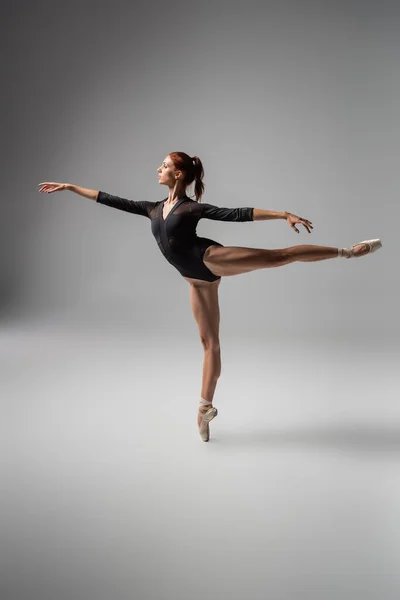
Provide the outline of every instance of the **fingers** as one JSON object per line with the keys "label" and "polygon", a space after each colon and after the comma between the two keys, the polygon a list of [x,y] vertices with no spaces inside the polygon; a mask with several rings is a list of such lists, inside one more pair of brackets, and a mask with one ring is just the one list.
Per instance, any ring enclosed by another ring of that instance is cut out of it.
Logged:
{"label": "fingers", "polygon": [[[309,233],[311,233],[311,229],[313,229],[313,226],[310,221],[309,221],[305,219],[300,219],[300,218],[295,222],[304,226],[308,232]],[[298,233],[299,233],[299,231],[294,224],[292,224],[292,228]]]}
{"label": "fingers", "polygon": [[311,233],[311,229],[313,229],[313,225],[312,225],[311,221],[310,221],[306,219],[301,219],[299,222],[307,229],[308,233]]}
{"label": "fingers", "polygon": [[56,191],[60,189],[58,188],[45,188],[38,190],[43,193],[51,193]]}
{"label": "fingers", "polygon": [[292,225],[291,225],[296,232],[299,233],[299,231],[294,225],[294,223],[298,223],[302,225],[307,229],[308,233],[310,233],[313,228],[312,222],[309,220],[290,213],[290,217],[289,222],[292,221]]}
{"label": "fingers", "polygon": [[42,192],[47,193],[51,193],[55,191],[57,191],[63,188],[63,185],[56,182],[44,182],[39,184],[39,191]]}

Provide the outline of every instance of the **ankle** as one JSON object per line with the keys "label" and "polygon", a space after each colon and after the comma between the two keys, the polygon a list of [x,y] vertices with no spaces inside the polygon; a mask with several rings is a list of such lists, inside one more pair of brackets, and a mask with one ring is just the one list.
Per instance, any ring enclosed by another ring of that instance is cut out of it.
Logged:
{"label": "ankle", "polygon": [[353,255],[352,250],[348,248],[338,248],[338,257],[349,258],[351,258]]}
{"label": "ankle", "polygon": [[209,400],[202,397],[200,397],[200,402],[199,400],[200,405],[212,405],[212,400]]}

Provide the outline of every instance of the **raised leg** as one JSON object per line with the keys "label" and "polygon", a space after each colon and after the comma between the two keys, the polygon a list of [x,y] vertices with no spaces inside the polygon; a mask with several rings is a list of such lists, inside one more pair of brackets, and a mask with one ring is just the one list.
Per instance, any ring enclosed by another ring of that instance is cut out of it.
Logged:
{"label": "raised leg", "polygon": [[204,254],[203,260],[207,267],[217,276],[227,276],[239,274],[259,269],[282,266],[298,261],[305,262],[324,260],[338,257],[338,247],[332,247],[313,245],[298,245],[281,249],[262,249],[243,247],[228,247],[212,246],[208,247]]}

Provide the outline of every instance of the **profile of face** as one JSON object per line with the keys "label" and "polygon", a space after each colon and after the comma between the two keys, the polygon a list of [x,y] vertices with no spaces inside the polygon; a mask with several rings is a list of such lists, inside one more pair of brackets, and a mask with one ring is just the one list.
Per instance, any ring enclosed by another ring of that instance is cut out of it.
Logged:
{"label": "profile of face", "polygon": [[175,169],[175,168],[169,156],[167,156],[163,161],[160,167],[157,169],[158,173],[159,183],[166,185],[170,187],[174,187],[177,176],[180,181],[183,175],[182,171]]}

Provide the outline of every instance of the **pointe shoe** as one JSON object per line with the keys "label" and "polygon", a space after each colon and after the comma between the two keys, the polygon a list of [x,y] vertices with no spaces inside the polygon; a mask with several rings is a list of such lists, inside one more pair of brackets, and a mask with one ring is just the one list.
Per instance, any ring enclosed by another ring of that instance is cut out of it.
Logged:
{"label": "pointe shoe", "polygon": [[[346,258],[356,257],[357,258],[361,257],[369,253],[375,252],[377,250],[382,247],[382,243],[380,239],[369,240],[363,241],[353,245],[350,249],[346,248],[342,248],[340,255]],[[368,252],[364,254],[360,255],[353,255],[353,249],[357,246],[362,244],[367,244],[368,248]]]}
{"label": "pointe shoe", "polygon": [[[210,434],[209,423],[213,418],[217,416],[218,412],[216,408],[211,406],[211,408],[204,413],[201,420],[199,427],[198,425],[199,432],[201,439],[205,442],[209,442]],[[200,401],[200,405],[205,406],[211,405],[213,403],[202,399]]]}

